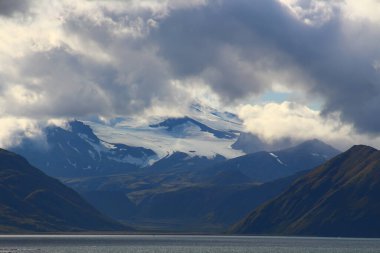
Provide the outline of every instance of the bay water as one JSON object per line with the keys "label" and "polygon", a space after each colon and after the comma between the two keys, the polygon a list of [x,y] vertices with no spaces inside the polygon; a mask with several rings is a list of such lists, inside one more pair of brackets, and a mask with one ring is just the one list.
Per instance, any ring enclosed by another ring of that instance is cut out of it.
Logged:
{"label": "bay water", "polygon": [[371,253],[380,252],[380,239],[358,239],[336,238],[278,237],[233,236],[209,236],[181,235],[16,235],[18,236],[9,235],[5,236],[0,236],[0,253],[74,253],[78,252],[89,253],[252,253],[319,253],[323,252],[340,253]]}

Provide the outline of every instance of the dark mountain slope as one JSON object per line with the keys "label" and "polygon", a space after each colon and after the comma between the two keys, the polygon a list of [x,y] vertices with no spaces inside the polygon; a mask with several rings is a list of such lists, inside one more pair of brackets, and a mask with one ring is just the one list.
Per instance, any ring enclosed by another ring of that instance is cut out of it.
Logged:
{"label": "dark mountain slope", "polygon": [[230,174],[225,175],[238,179],[236,184],[231,184],[231,180],[228,180],[228,184],[224,184],[226,180],[218,180],[212,184],[204,185],[197,185],[153,193],[146,197],[142,202],[137,205],[137,211],[134,220],[148,220],[160,222],[164,220],[168,220],[184,225],[184,230],[190,223],[196,223],[210,226],[208,227],[216,226],[225,228],[246,216],[253,208],[274,197],[288,187],[295,178],[295,176],[260,185],[241,182],[240,175],[235,176]]}
{"label": "dark mountain slope", "polygon": [[60,231],[123,230],[127,228],[107,218],[101,214],[85,201],[75,192],[58,181],[47,176],[37,169],[33,167],[22,157],[10,152],[4,150],[0,150],[0,232],[17,232],[21,231],[46,232]]}
{"label": "dark mountain slope", "polygon": [[294,182],[285,192],[275,199],[257,208],[243,221],[235,227],[234,231],[238,233],[261,234],[302,235],[332,236],[367,237],[380,237],[380,151],[367,146],[355,146],[347,151],[317,168]]}
{"label": "dark mountain slope", "polygon": [[[204,168],[225,160],[223,156],[218,156],[211,158],[195,156],[193,157],[181,152],[176,152],[160,160],[150,167],[142,169],[138,171],[122,175],[115,175],[100,177],[93,177],[63,180],[66,184],[80,192],[82,196],[99,210],[108,215],[114,218],[121,219],[129,219],[137,210],[133,203],[129,199],[127,195],[128,193],[136,203],[147,196],[164,191],[168,188],[173,189],[185,188],[189,185],[193,185],[197,183],[191,182],[191,177],[192,171]],[[227,183],[232,179],[236,182],[245,182],[249,181],[243,174],[233,178],[228,175],[219,175],[215,180],[225,181]]]}
{"label": "dark mountain slope", "polygon": [[133,217],[136,213],[136,207],[134,203],[128,198],[127,194],[121,191],[94,191],[90,192],[85,192],[81,194],[86,200],[100,211],[106,215],[115,219],[121,220],[126,219]]}

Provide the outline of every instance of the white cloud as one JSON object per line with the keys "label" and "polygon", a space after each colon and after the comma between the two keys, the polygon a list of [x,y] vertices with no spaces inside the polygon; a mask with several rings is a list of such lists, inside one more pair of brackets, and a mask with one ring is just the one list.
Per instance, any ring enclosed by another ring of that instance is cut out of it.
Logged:
{"label": "white cloud", "polygon": [[247,131],[257,134],[261,138],[271,143],[290,136],[291,140],[302,141],[316,138],[327,141],[341,147],[346,147],[353,144],[353,139],[356,134],[352,126],[340,122],[339,115],[331,115],[327,118],[321,116],[319,111],[313,110],[303,105],[291,102],[285,102],[281,103],[270,103],[262,105],[247,105],[241,106],[238,115],[243,120]]}
{"label": "white cloud", "polygon": [[356,20],[363,21],[368,20],[375,23],[379,24],[380,22],[380,1],[378,0],[346,0],[345,3],[342,8],[344,12],[346,18]]}
{"label": "white cloud", "polygon": [[288,8],[288,9],[296,18],[309,25],[322,25],[341,12],[343,20],[347,20],[363,22],[368,21],[375,23],[380,23],[380,0],[306,0],[276,0],[278,1]]}
{"label": "white cloud", "polygon": [[333,17],[343,1],[341,0],[335,0],[331,1],[327,0],[277,0],[281,3],[286,6],[289,10],[295,17],[303,22],[308,25],[318,25],[316,26],[322,25],[327,22]]}
{"label": "white cloud", "polygon": [[25,118],[6,117],[2,117],[0,120],[1,129],[0,134],[0,147],[5,148],[13,146],[19,144],[24,137],[35,138],[43,139],[41,131],[37,121]]}

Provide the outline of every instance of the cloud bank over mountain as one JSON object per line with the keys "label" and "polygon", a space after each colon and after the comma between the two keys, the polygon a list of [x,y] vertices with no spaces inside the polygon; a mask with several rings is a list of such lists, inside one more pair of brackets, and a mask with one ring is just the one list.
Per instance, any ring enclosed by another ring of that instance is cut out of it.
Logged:
{"label": "cloud bank over mountain", "polygon": [[260,139],[273,143],[286,140],[287,138],[296,143],[301,141],[315,138],[324,140],[343,150],[351,145],[359,143],[366,143],[375,146],[379,145],[379,139],[366,134],[358,133],[353,124],[343,123],[339,113],[333,113],[323,116],[319,112],[308,107],[294,102],[286,102],[280,103],[268,103],[264,105],[245,105],[240,108],[238,116],[243,120],[245,128],[250,132],[257,134]]}
{"label": "cloud bank over mountain", "polygon": [[[350,136],[364,136],[368,139],[380,132],[380,118],[376,117],[380,107],[380,53],[378,49],[380,19],[376,10],[380,10],[380,3],[375,0],[356,1],[352,0],[327,1],[319,0],[196,0],[180,1],[176,0],[156,1],[150,0],[108,1],[40,0],[22,1],[0,0],[0,117],[4,120],[9,118],[36,121],[54,118],[85,117],[92,115],[110,117],[141,114],[151,111],[164,111],[156,108],[174,108],[186,111],[186,105],[196,99],[206,101],[215,96],[222,106],[236,107],[244,117],[248,129],[270,139],[283,132],[276,130],[270,133],[249,126],[257,116],[263,126],[272,122],[268,115],[274,107],[278,113],[285,107],[302,116],[288,118],[290,126],[298,122],[310,122],[303,112],[310,112],[317,121],[310,132],[316,135],[337,135],[336,139],[345,137],[349,128]],[[280,88],[290,94],[290,102],[276,101],[277,105],[255,105],[249,101],[259,101],[265,93],[276,91]],[[314,103],[319,103],[321,107],[316,110],[308,108]],[[3,136],[8,136],[9,130],[3,129]],[[302,94],[292,98],[293,93]],[[334,122],[326,126],[325,121]]]}

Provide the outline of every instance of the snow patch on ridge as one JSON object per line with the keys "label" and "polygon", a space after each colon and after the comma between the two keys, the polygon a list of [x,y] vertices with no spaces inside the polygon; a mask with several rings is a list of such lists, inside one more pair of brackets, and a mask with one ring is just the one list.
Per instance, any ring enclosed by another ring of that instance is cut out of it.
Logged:
{"label": "snow patch on ridge", "polygon": [[280,160],[278,156],[273,153],[268,153],[277,160],[277,162],[285,166],[288,166]]}

